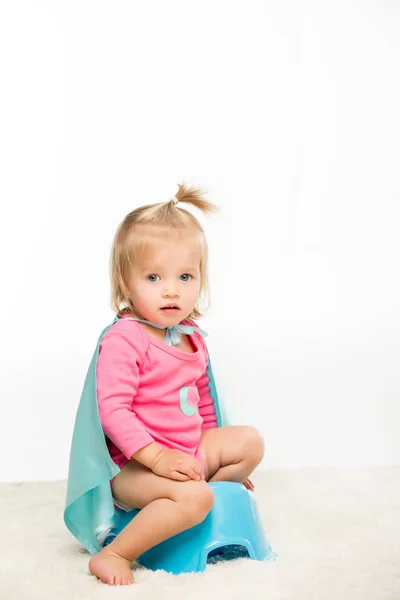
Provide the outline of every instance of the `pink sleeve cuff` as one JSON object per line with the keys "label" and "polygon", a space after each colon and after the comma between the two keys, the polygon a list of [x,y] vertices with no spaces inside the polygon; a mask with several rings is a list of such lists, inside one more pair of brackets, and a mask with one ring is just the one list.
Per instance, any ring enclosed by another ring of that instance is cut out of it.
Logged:
{"label": "pink sleeve cuff", "polygon": [[124,448],[120,448],[124,455],[130,460],[134,454],[144,447],[153,442],[154,442],[154,438],[147,432],[143,430],[143,433],[135,437],[135,441],[130,445],[126,444]]}

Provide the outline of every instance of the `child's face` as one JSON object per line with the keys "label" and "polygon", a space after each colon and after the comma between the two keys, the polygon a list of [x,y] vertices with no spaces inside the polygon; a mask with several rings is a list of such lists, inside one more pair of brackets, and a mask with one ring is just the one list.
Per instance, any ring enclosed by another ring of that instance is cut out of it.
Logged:
{"label": "child's face", "polygon": [[[133,268],[132,274],[129,284],[129,291],[134,304],[137,310],[145,319],[163,325],[173,326],[184,319],[192,312],[198,298],[200,289],[200,248],[197,240],[186,237],[182,240],[174,239],[165,240],[144,259]],[[176,304],[179,309],[167,310],[162,308],[169,304]]]}

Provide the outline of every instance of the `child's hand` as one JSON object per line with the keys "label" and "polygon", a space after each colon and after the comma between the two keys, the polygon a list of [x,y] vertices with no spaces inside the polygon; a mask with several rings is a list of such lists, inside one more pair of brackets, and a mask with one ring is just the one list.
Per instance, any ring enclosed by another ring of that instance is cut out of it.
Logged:
{"label": "child's hand", "polygon": [[155,474],[168,478],[180,481],[186,481],[191,479],[197,481],[204,480],[204,475],[202,469],[198,461],[190,455],[184,452],[174,449],[163,449],[158,455],[151,469]]}

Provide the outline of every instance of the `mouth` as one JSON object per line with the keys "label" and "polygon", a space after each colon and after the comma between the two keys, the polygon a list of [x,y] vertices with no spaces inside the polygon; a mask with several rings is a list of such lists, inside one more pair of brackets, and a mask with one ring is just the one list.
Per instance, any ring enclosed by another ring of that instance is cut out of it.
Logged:
{"label": "mouth", "polygon": [[159,309],[165,312],[172,312],[179,311],[180,309],[180,307],[178,305],[174,304],[164,306]]}

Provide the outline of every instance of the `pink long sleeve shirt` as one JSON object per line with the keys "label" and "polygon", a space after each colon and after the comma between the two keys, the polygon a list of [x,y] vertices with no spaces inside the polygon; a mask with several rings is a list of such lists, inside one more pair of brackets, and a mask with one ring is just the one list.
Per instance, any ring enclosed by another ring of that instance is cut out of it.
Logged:
{"label": "pink long sleeve shirt", "polygon": [[[195,332],[190,338],[197,351],[191,353],[181,351],[151,336],[138,322],[122,318],[106,332],[101,341],[96,371],[99,414],[111,458],[121,468],[138,450],[154,441],[168,448],[177,449],[197,457],[202,430],[218,426],[213,400],[209,392],[208,359],[205,342],[201,335]],[[194,321],[184,320],[180,324],[196,326]]]}

